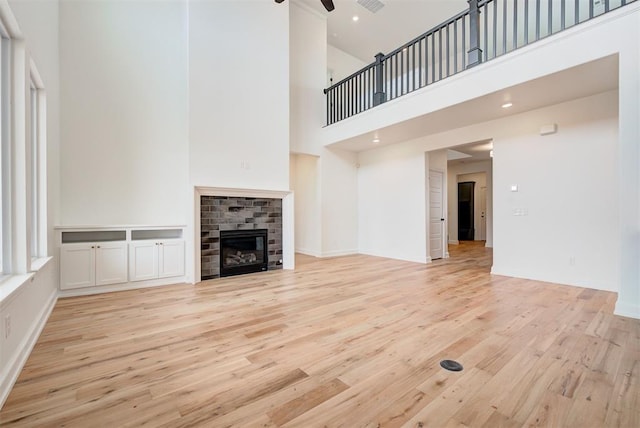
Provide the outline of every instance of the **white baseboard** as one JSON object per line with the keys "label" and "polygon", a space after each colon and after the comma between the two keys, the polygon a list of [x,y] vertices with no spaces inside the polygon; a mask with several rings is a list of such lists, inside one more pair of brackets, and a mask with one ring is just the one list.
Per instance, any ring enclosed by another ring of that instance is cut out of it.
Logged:
{"label": "white baseboard", "polygon": [[165,278],[146,281],[137,281],[125,283],[102,286],[98,286],[81,288],[64,290],[59,290],[59,297],[71,297],[98,294],[146,288],[178,284],[193,284],[187,281],[186,277],[173,277],[171,278]]}
{"label": "white baseboard", "polygon": [[0,382],[0,409],[1,409],[9,395],[13,386],[15,383],[34,347],[57,301],[58,293],[56,289],[49,298],[48,302],[42,309],[36,321],[33,323],[29,333],[23,340],[21,344],[20,349],[13,358],[13,360],[7,365],[8,369],[4,374]]}
{"label": "white baseboard", "polygon": [[315,251],[304,249],[296,249],[295,252],[301,254],[313,257],[321,257],[321,254]]}
{"label": "white baseboard", "polygon": [[347,250],[337,250],[325,252],[324,251],[320,257],[324,258],[335,257],[346,256],[358,254],[358,251],[354,249],[351,249]]}
{"label": "white baseboard", "polygon": [[449,240],[448,243],[454,245],[459,245],[459,240]]}
{"label": "white baseboard", "polygon": [[631,318],[640,319],[640,305],[636,304],[632,304],[618,300],[615,306],[614,314],[617,315]]}

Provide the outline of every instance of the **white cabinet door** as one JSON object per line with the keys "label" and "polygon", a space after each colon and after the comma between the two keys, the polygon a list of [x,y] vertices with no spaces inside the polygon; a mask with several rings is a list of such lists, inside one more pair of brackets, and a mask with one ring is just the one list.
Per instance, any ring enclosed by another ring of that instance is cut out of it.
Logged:
{"label": "white cabinet door", "polygon": [[161,241],[158,246],[159,252],[159,270],[158,277],[162,278],[178,276],[183,276],[185,264],[184,261],[185,257],[184,250],[184,241],[180,240],[174,241]]}
{"label": "white cabinet door", "polygon": [[156,241],[140,241],[129,244],[129,277],[130,281],[138,281],[158,278],[158,245]]}
{"label": "white cabinet door", "polygon": [[66,244],[60,248],[60,273],[61,277],[60,288],[63,290],[95,286],[95,244],[81,243],[83,244]]}
{"label": "white cabinet door", "polygon": [[96,285],[106,285],[110,284],[123,283],[127,282],[127,247],[126,243],[120,242],[104,242],[95,244],[95,281]]}

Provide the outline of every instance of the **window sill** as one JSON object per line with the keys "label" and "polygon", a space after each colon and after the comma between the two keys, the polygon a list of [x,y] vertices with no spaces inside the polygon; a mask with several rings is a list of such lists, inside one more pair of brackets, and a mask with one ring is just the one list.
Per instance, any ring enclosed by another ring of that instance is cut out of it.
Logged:
{"label": "window sill", "polygon": [[31,266],[32,271],[26,274],[6,275],[0,277],[0,305],[4,304],[24,285],[34,278],[37,272],[50,261],[53,257],[42,257],[44,258],[39,258],[32,261]]}
{"label": "window sill", "polygon": [[31,272],[36,272],[40,270],[48,261],[52,259],[52,257],[48,256],[50,257],[43,257],[32,259],[31,264]]}

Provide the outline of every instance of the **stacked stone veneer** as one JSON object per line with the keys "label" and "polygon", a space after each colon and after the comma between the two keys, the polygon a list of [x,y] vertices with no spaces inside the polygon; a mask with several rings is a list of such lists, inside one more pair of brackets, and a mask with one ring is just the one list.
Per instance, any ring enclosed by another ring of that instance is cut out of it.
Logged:
{"label": "stacked stone veneer", "polygon": [[201,196],[200,206],[201,236],[201,280],[216,278],[220,277],[220,230],[227,230],[268,229],[268,270],[281,269],[282,249],[282,199],[210,196]]}

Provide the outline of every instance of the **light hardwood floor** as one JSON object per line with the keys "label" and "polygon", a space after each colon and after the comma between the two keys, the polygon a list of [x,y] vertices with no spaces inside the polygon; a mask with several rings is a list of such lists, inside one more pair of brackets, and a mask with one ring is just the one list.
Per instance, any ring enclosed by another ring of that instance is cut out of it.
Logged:
{"label": "light hardwood floor", "polygon": [[[59,300],[14,389],[0,413],[0,426],[154,427],[275,427],[362,427],[549,426],[596,427],[605,426],[640,427],[640,321],[612,315],[616,294],[490,275],[491,250],[472,244],[451,247],[452,258],[426,265],[362,256],[320,260],[299,256],[297,271],[277,271],[204,282],[196,286],[180,285]],[[441,359],[456,359],[465,366],[463,372],[448,372],[438,366]]]}

